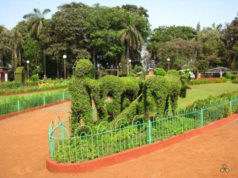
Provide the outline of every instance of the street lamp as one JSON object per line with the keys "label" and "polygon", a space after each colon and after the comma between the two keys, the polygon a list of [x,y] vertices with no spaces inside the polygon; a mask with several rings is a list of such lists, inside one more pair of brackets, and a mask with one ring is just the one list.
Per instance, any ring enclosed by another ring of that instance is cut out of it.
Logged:
{"label": "street lamp", "polygon": [[64,62],[64,77],[66,80],[66,63],[67,55],[64,54],[63,56]]}
{"label": "street lamp", "polygon": [[27,75],[28,77],[27,77],[29,81],[29,66],[30,61],[28,60],[26,61],[27,65]]}
{"label": "street lamp", "polygon": [[168,72],[170,68],[170,58],[167,58],[168,66]]}
{"label": "street lamp", "polygon": [[133,60],[129,59],[128,62],[129,60],[129,68],[128,73],[132,72],[131,71],[131,61]]}

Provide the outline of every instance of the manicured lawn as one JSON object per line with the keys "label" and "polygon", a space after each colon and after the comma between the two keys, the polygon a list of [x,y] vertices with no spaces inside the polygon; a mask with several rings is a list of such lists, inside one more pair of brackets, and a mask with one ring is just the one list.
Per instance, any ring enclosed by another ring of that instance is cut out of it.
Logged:
{"label": "manicured lawn", "polygon": [[178,105],[179,108],[183,108],[191,104],[195,101],[199,99],[204,99],[210,96],[215,96],[225,93],[231,92],[238,91],[238,84],[234,84],[230,82],[225,82],[227,83],[209,84],[201,85],[197,85],[189,86],[192,88],[187,91],[187,95],[186,98],[179,98]]}

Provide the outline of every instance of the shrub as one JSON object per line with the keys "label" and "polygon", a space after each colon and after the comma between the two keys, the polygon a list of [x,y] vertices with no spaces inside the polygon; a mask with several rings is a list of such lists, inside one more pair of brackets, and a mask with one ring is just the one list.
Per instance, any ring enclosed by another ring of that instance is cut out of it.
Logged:
{"label": "shrub", "polygon": [[[101,120],[105,119],[109,120],[109,116],[112,124],[123,118],[129,121],[136,115],[146,114],[148,116],[157,112],[164,113],[164,111],[168,109],[170,102],[173,113],[176,110],[178,97],[181,91],[182,85],[181,79],[177,72],[172,72],[164,76],[153,76],[146,80],[134,76],[128,77],[118,77],[111,75],[107,75],[97,80],[92,79],[93,70],[93,66],[89,60],[80,60],[76,66],[75,77],[70,81],[69,90],[71,91],[72,97],[71,109],[72,113],[71,123],[72,133],[74,133],[75,129],[81,125],[85,124],[93,128],[96,128],[96,126]],[[94,119],[95,115],[93,112],[96,108],[97,119]],[[86,127],[79,130],[79,134],[83,129],[85,132]]]}
{"label": "shrub", "polygon": [[136,74],[134,73],[130,73],[126,76],[131,77],[136,77]]}
{"label": "shrub", "polygon": [[179,76],[179,71],[175,70],[169,70],[167,73],[172,75]]}
{"label": "shrub", "polygon": [[237,84],[238,83],[238,79],[234,79],[233,78],[232,83],[236,83]]}
{"label": "shrub", "polygon": [[220,79],[206,79],[192,80],[189,82],[189,84],[194,85],[204,84],[211,83],[222,83],[226,82],[226,79],[224,78]]}
{"label": "shrub", "polygon": [[86,77],[93,78],[94,76],[94,67],[90,60],[86,59],[80,59],[76,66],[75,73],[75,77],[77,78],[81,78]]}
{"label": "shrub", "polygon": [[21,87],[24,85],[22,83],[14,81],[10,81],[6,82],[0,82],[0,89],[12,89]]}
{"label": "shrub", "polygon": [[141,66],[136,65],[133,70],[133,74],[134,73],[136,74],[140,72],[144,73],[145,71],[143,67]]}
{"label": "shrub", "polygon": [[155,72],[155,74],[161,76],[165,76],[166,75],[166,71],[162,68],[157,68]]}
{"label": "shrub", "polygon": [[38,83],[39,81],[39,75],[37,74],[33,75],[32,75],[30,79],[31,81],[36,82]]}
{"label": "shrub", "polygon": [[236,75],[233,74],[229,72],[227,72],[225,76],[227,79],[231,79],[232,80],[236,78]]}

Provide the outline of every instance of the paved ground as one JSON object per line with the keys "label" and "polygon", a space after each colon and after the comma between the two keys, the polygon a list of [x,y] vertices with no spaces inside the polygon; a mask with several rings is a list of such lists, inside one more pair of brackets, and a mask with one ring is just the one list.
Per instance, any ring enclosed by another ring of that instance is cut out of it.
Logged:
{"label": "paved ground", "polygon": [[[45,159],[48,155],[48,146],[47,135],[49,122],[58,115],[64,118],[69,115],[70,109],[70,102],[57,105],[47,108],[27,113],[0,121],[0,178],[16,178],[20,177],[29,178],[47,177],[60,178],[68,177],[87,178],[128,178],[155,178],[160,177],[186,178],[199,177],[197,178],[224,177],[238,177],[238,120],[205,134],[200,135],[158,151],[130,161],[86,173],[70,175],[68,174],[54,174],[47,171],[45,167]],[[220,173],[220,169],[224,163],[230,169],[230,173]]]}

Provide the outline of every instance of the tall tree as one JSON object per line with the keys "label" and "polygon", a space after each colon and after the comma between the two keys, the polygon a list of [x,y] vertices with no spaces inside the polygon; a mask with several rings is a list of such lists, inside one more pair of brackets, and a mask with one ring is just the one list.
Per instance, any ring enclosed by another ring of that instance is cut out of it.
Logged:
{"label": "tall tree", "polygon": [[126,25],[125,23],[125,28],[120,31],[119,34],[119,38],[121,42],[121,44],[125,46],[126,47],[124,51],[124,55],[126,56],[126,71],[123,65],[123,64],[125,60],[123,56],[121,61],[122,65],[122,70],[125,74],[125,70],[128,75],[129,71],[129,62],[130,48],[136,50],[142,47],[143,39],[141,33],[137,30],[136,26],[136,22],[134,18],[130,15],[132,14],[128,14],[128,20]]}
{"label": "tall tree", "polygon": [[34,8],[33,11],[35,12],[27,14],[22,17],[25,19],[30,20],[29,26],[31,34],[37,38],[39,38],[39,36],[41,32],[42,28],[44,24],[44,18],[50,11],[50,9],[46,9],[42,12],[41,13],[39,9]]}
{"label": "tall tree", "polygon": [[225,34],[226,46],[226,58],[227,62],[230,66],[231,68],[236,69],[238,68],[238,17],[234,17],[236,18],[229,24],[227,26],[225,30]]}
{"label": "tall tree", "polygon": [[[42,12],[41,13],[39,9],[34,8],[33,11],[33,13],[30,13],[23,16],[23,18],[28,20],[30,21],[29,25],[30,31],[30,33],[38,39],[39,39],[40,34],[42,29],[44,25],[44,18],[50,11],[50,9],[46,9]],[[46,62],[45,51],[43,48],[43,59],[44,73],[44,77],[46,77]]]}

